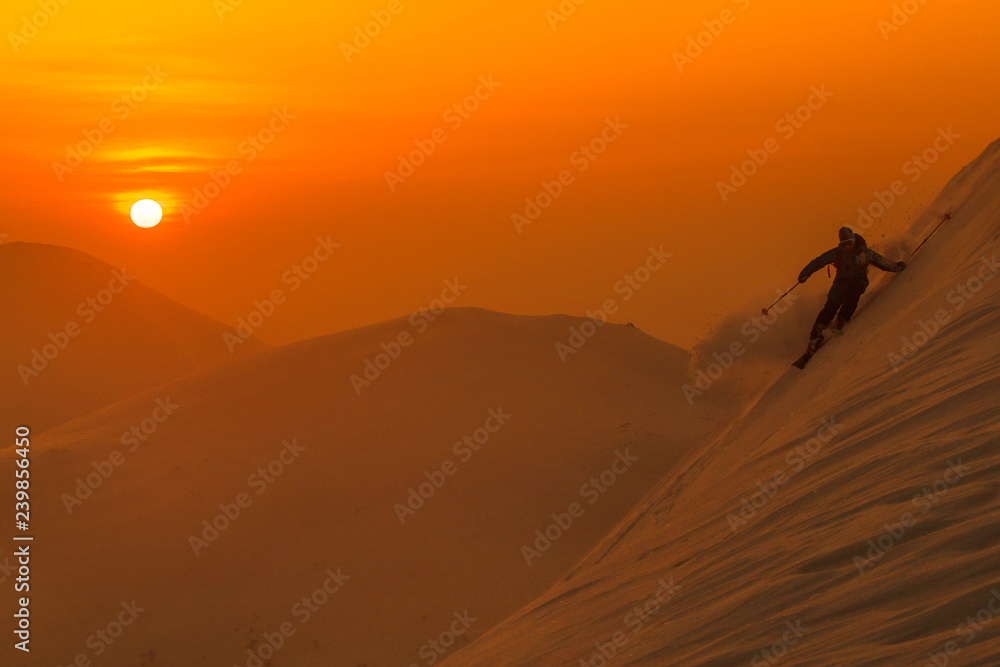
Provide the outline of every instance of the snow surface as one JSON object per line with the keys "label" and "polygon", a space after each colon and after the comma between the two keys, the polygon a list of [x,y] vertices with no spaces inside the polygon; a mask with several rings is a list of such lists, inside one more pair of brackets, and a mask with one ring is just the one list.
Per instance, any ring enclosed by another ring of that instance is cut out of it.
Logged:
{"label": "snow surface", "polygon": [[[789,368],[727,433],[694,450],[584,560],[547,593],[445,661],[445,665],[651,665],[1000,665],[1000,309],[997,258],[1000,242],[1000,141],[955,177],[913,227],[912,240],[922,239],[950,210],[952,216],[902,273],[890,278],[848,327],[847,335],[826,345],[804,371]],[[943,322],[933,336],[921,335],[938,314]],[[831,430],[819,431],[825,420],[833,420],[840,429],[824,443]],[[758,504],[745,511],[746,523],[736,521],[744,500]],[[657,599],[661,580],[678,587]],[[917,352],[899,365],[903,352]]]}

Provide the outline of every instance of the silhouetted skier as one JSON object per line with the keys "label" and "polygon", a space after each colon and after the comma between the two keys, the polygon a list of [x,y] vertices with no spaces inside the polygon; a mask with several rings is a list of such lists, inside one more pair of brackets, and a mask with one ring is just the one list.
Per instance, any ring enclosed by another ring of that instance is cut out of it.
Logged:
{"label": "silhouetted skier", "polygon": [[806,354],[795,365],[802,367],[824,340],[823,333],[836,314],[837,318],[831,330],[840,335],[844,326],[852,317],[857,307],[860,297],[866,290],[869,284],[867,273],[870,264],[884,271],[897,273],[907,266],[903,261],[891,262],[867,246],[865,239],[846,226],[839,230],[839,245],[814,259],[803,269],[798,278],[799,283],[803,283],[815,272],[825,266],[832,264],[836,267],[836,275],[828,295],[828,299],[813,325]]}

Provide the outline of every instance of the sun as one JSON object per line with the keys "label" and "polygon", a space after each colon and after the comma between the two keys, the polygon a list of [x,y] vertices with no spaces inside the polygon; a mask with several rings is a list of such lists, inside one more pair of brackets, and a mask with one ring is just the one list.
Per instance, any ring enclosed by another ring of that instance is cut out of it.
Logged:
{"label": "sun", "polygon": [[156,201],[149,199],[143,199],[134,203],[131,208],[130,214],[132,219],[137,226],[145,228],[149,228],[158,224],[162,217],[162,211],[161,207]]}

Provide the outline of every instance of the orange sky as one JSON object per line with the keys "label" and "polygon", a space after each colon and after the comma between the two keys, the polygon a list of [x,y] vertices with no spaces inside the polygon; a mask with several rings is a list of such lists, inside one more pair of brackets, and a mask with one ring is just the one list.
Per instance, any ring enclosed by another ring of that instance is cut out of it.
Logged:
{"label": "orange sky", "polygon": [[[558,0],[515,0],[487,5],[453,1],[243,2],[224,11],[224,0],[179,0],[137,3],[120,0],[5,0],[0,11],[3,142],[0,146],[0,233],[4,239],[67,245],[126,268],[141,281],[230,325],[277,287],[289,298],[257,333],[268,342],[281,343],[401,316],[428,304],[451,278],[469,286],[456,303],[519,314],[582,313],[613,297],[622,308],[615,316],[667,341],[689,347],[723,312],[766,306],[776,288],[790,286],[804,263],[832,245],[837,229],[899,178],[908,190],[867,235],[873,241],[907,223],[955,172],[999,136],[1000,6],[991,0],[907,0],[916,12],[890,33],[893,2],[843,0],[838,3],[744,0],[666,2],[587,0],[557,23]],[[771,137],[779,149],[725,202],[716,185]],[[673,258],[627,301],[614,285],[662,245]],[[294,293],[283,276],[327,237],[341,246]],[[568,184],[537,220],[518,231],[510,218],[563,172]],[[915,183],[910,158],[933,145],[941,127],[961,136]],[[139,229],[127,218],[130,203],[145,196],[162,202],[166,216],[157,228]],[[181,211],[228,165],[236,172],[203,211],[185,221]],[[794,133],[775,124],[824,86],[831,94]],[[403,182],[387,183],[386,172],[398,168],[398,155],[416,150],[415,140],[435,149]],[[344,55],[357,27],[373,20],[373,11],[387,23],[368,44]],[[719,27],[698,56],[678,67],[674,54],[701,32]],[[587,159],[579,149],[601,135],[609,120],[620,123],[604,153]],[[67,147],[100,139],[78,166],[67,170]],[[449,110],[478,91],[463,116]]]}

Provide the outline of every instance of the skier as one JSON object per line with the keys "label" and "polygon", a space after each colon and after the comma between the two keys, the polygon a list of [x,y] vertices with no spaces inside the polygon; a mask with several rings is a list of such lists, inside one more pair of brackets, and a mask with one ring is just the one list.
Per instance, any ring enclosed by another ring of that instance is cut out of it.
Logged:
{"label": "skier", "polygon": [[839,245],[814,259],[803,269],[798,278],[798,283],[803,283],[820,268],[832,264],[836,267],[836,275],[828,295],[828,300],[816,319],[810,334],[810,342],[805,356],[807,360],[824,341],[823,332],[836,314],[837,318],[830,331],[841,335],[844,326],[852,317],[857,307],[860,297],[866,290],[869,284],[867,274],[869,263],[884,271],[896,273],[903,270],[906,265],[903,261],[891,262],[867,246],[865,239],[847,227],[839,229]]}

